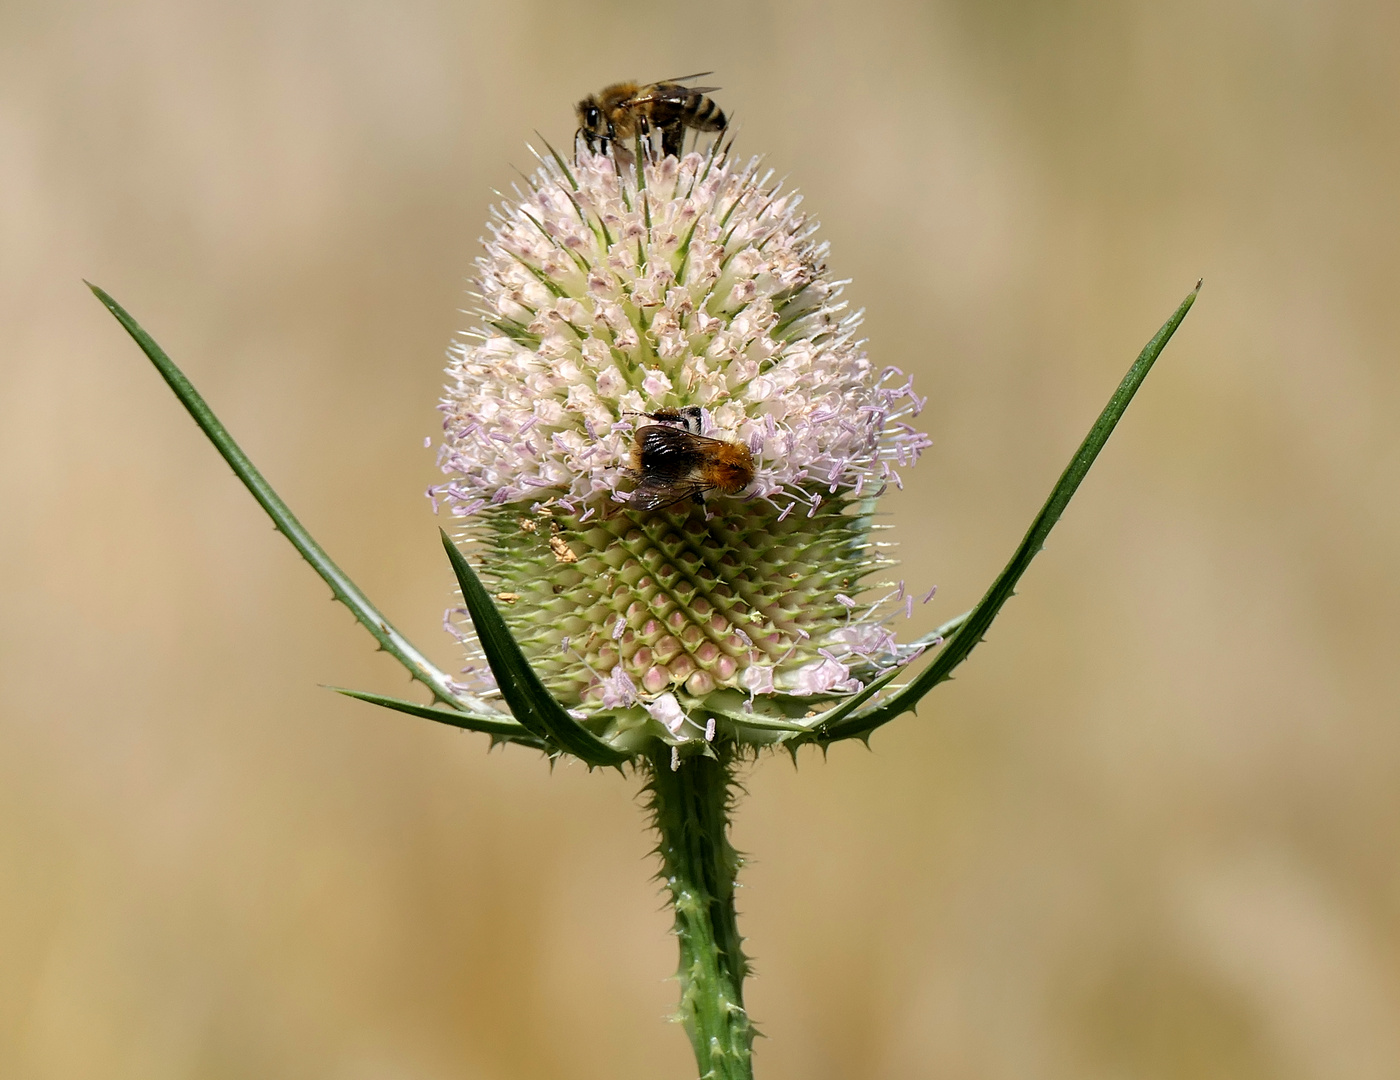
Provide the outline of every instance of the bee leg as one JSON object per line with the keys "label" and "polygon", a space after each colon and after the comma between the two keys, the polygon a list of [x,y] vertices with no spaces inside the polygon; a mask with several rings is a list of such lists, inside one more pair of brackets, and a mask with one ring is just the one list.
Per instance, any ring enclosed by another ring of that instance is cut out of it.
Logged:
{"label": "bee leg", "polygon": [[696,491],[692,497],[695,504],[703,509],[705,507],[704,492],[702,491]]}
{"label": "bee leg", "polygon": [[662,126],[662,144],[663,156],[672,156],[679,157],[681,153],[685,130],[683,125],[678,121]]}
{"label": "bee leg", "polygon": [[[666,134],[668,129],[664,126],[658,125],[648,118],[645,122],[645,139],[649,161],[658,161],[665,157],[670,152]],[[659,147],[657,136],[658,131],[661,136]]]}

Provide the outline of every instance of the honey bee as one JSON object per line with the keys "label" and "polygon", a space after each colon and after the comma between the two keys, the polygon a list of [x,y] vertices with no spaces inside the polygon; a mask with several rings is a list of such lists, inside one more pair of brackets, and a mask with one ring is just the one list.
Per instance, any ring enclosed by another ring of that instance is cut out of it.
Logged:
{"label": "honey bee", "polygon": [[576,109],[580,125],[578,131],[596,153],[604,151],[610,142],[639,135],[646,137],[654,130],[661,131],[663,155],[679,156],[686,127],[701,131],[722,131],[728,123],[722,109],[706,95],[719,87],[688,87],[680,84],[683,80],[703,77],[711,72],[705,72],[645,85],[631,82],[613,84],[579,102]]}
{"label": "honey bee", "polygon": [[642,415],[659,422],[639,429],[632,451],[632,471],[639,481],[627,500],[630,507],[645,511],[663,509],[690,498],[702,506],[704,493],[713,489],[728,495],[738,494],[755,479],[755,466],[748,445],[700,435],[701,411],[696,405],[680,409],[664,409]]}

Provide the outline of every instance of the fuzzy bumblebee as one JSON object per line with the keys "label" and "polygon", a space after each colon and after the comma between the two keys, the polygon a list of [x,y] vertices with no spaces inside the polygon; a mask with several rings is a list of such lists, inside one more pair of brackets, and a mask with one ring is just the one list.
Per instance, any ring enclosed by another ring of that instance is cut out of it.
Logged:
{"label": "fuzzy bumblebee", "polygon": [[659,423],[638,430],[632,453],[632,471],[638,482],[625,501],[629,508],[642,511],[665,509],[689,498],[703,506],[705,491],[716,491],[728,495],[739,494],[752,483],[755,475],[752,452],[743,444],[700,435],[703,418],[702,410],[693,405],[681,410],[666,409],[646,415]]}

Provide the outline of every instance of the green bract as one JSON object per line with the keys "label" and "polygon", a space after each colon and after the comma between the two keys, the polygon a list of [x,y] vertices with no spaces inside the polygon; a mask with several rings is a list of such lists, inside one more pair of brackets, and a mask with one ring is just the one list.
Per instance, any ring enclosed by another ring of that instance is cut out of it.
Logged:
{"label": "green bract", "polygon": [[[462,687],[414,648],[330,559],[256,470],[185,376],[157,344],[116,301],[96,286],[90,286],[147,355],[208,437],[280,529],[385,650],[431,691],[439,706],[428,706],[359,691],[343,691],[374,704],[490,735],[493,740],[516,742],[554,753],[572,753],[591,765],[615,763],[637,753],[636,729],[627,731],[622,710],[603,717],[599,732],[591,731],[551,696],[540,677],[525,678],[529,665],[492,601],[463,556],[453,560],[473,624],[493,626],[485,654],[493,669],[520,672],[518,702],[533,702],[532,712],[547,712],[555,721],[556,731],[525,723]],[[750,741],[797,745],[867,737],[875,728],[916,707],[923,695],[949,675],[978,644],[1081,483],[1144,378],[1196,299],[1199,283],[1138,356],[1070,462],[1008,564],[975,608],[910,646],[915,650],[938,646],[932,661],[902,690],[890,685],[901,669],[893,667],[841,701],[825,700],[797,715],[756,705],[746,712],[743,695],[717,688],[705,701],[708,718],[724,722]],[[546,678],[558,681],[560,673],[542,664]]]}

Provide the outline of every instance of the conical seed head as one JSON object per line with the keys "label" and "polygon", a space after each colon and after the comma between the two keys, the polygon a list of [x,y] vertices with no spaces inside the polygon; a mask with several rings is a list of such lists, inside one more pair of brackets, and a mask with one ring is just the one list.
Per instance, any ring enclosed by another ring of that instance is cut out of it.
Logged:
{"label": "conical seed head", "polygon": [[[716,729],[709,719],[759,703],[801,714],[812,700],[850,692],[900,657],[880,605],[856,604],[872,572],[889,565],[870,541],[872,501],[927,444],[903,419],[922,404],[895,369],[876,372],[855,336],[860,317],[848,313],[797,197],[759,178],[757,161],[740,167],[715,151],[654,160],[583,152],[570,166],[547,158],[517,198],[500,206],[478,268],[481,324],[452,349],[440,461],[450,480],[431,491],[458,519],[511,630],[551,691],[597,730],[628,746],[655,735],[676,743]],[[651,513],[627,508],[627,494],[641,479],[633,453],[638,430],[653,423],[681,423],[678,411],[698,407],[696,453],[738,443],[753,454],[754,481],[734,496],[703,490],[710,476],[699,466],[676,478],[676,502]]]}

